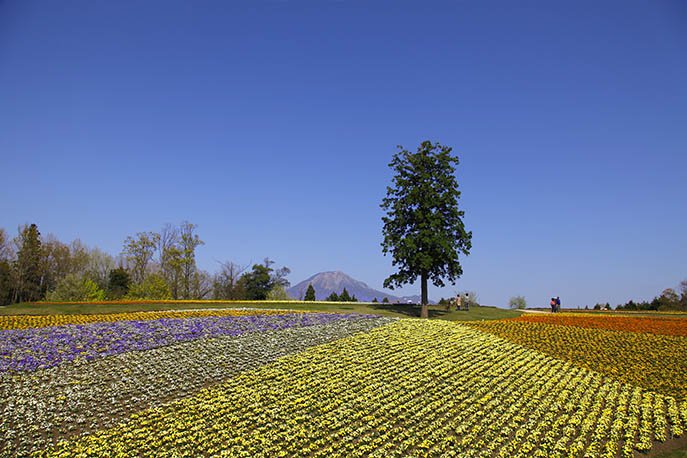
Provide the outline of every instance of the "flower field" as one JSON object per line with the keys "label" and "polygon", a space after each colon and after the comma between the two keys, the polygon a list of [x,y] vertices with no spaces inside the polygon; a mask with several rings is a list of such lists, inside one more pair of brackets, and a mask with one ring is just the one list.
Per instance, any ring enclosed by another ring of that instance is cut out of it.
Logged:
{"label": "flower field", "polygon": [[[614,319],[605,327],[599,324],[591,328],[585,316],[581,316],[581,326],[573,326],[570,321],[577,317],[566,317],[555,323],[556,316],[544,316],[545,321],[531,320],[529,316],[524,319],[485,322],[465,323],[474,328],[491,333],[532,349],[635,385],[681,399],[687,399],[687,337],[682,336],[613,330],[617,323]],[[687,326],[687,320],[681,319],[682,327]],[[596,320],[607,319],[603,317],[591,317]],[[626,318],[630,320],[637,320],[642,318]]]}
{"label": "flower field", "polygon": [[585,314],[566,313],[561,314],[526,314],[514,320],[535,323],[540,323],[590,328],[655,334],[662,335],[687,336],[687,323],[684,318],[662,317],[638,317],[616,316],[604,316]]}
{"label": "flower field", "polygon": [[[683,336],[612,330],[606,327],[510,320],[464,324],[435,320],[397,319],[355,314],[281,313],[162,316],[150,319],[126,316],[119,320],[0,330],[0,456],[310,456],[315,457],[386,456],[586,456],[629,457],[651,450],[655,443],[682,436],[687,423],[684,362],[687,338]],[[616,350],[594,359],[568,347],[589,348],[601,343]],[[641,349],[659,357],[622,360],[620,352]],[[630,376],[629,370],[642,362],[651,377]],[[536,346],[537,339],[545,339],[546,345]]]}
{"label": "flower field", "polygon": [[159,311],[105,314],[71,315],[0,315],[0,330],[17,329],[25,329],[73,324],[85,324],[99,322],[113,322],[127,320],[154,320],[164,318],[180,318],[214,316],[239,316],[265,314],[283,314],[285,311],[266,309],[262,310],[234,309],[220,310]]}

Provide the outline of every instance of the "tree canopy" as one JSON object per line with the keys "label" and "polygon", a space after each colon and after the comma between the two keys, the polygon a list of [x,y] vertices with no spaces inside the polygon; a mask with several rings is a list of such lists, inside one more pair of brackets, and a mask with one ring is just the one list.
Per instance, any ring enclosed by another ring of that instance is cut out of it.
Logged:
{"label": "tree canopy", "polygon": [[384,286],[392,289],[408,283],[413,284],[419,277],[421,282],[422,317],[428,317],[427,281],[431,280],[435,286],[443,287],[445,278],[453,284],[464,273],[458,255],[468,255],[472,246],[472,232],[467,232],[462,219],[465,213],[457,206],[461,194],[455,174],[459,159],[451,154],[452,148],[424,140],[413,154],[400,146],[389,165],[395,173],[391,186],[387,187],[387,194],[380,207],[387,213],[383,218],[383,253],[392,255],[392,263],[398,270],[384,281]]}

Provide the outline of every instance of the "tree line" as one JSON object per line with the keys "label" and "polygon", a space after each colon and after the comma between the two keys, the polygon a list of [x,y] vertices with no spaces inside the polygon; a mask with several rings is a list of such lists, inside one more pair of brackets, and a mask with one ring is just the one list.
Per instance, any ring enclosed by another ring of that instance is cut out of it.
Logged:
{"label": "tree line", "polygon": [[213,274],[198,268],[196,264],[196,249],[204,243],[197,233],[197,225],[185,221],[178,225],[167,224],[158,232],[141,232],[125,238],[121,253],[113,256],[97,248],[89,248],[78,240],[67,243],[61,242],[54,235],[43,236],[35,223],[19,227],[17,236],[11,239],[4,229],[0,227],[0,305],[46,300],[51,301],[83,301],[129,299],[175,300],[190,299],[247,300],[283,300],[290,299],[286,291],[289,283],[286,277],[291,271],[286,267],[276,268],[269,258],[251,267],[229,262],[220,263],[220,269]]}
{"label": "tree line", "polygon": [[[687,279],[681,282],[678,288],[680,292],[678,293],[674,288],[666,288],[659,296],[655,297],[650,301],[636,301],[631,300],[624,304],[620,304],[616,306],[615,310],[637,311],[687,311]],[[610,309],[610,304],[596,304],[594,307],[595,310]]]}

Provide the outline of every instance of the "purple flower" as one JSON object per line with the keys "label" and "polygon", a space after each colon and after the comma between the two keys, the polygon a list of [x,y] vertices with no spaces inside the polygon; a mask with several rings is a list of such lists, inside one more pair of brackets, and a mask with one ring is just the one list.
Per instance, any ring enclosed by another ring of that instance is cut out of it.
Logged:
{"label": "purple flower", "polygon": [[166,318],[155,320],[104,322],[81,325],[68,325],[52,327],[0,331],[0,374],[11,371],[32,371],[79,359],[90,360],[131,351],[142,351],[180,342],[226,335],[234,336],[246,333],[305,326],[321,325],[341,320],[358,320],[375,317],[371,315],[311,313],[289,313],[280,315],[230,316],[181,318]]}

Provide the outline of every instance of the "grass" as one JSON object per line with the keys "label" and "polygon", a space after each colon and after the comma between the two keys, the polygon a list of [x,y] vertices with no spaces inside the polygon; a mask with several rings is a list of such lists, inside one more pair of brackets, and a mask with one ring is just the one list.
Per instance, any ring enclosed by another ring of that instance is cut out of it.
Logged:
{"label": "grass", "polygon": [[[169,310],[183,310],[203,308],[216,309],[244,307],[257,308],[286,308],[301,311],[317,311],[347,313],[358,313],[371,314],[390,317],[420,317],[420,306],[408,304],[355,303],[307,302],[292,301],[280,303],[276,302],[223,302],[211,301],[175,302],[171,301],[153,302],[144,303],[126,303],[108,302],[95,304],[89,303],[21,303],[0,307],[0,315],[27,315],[121,313],[138,311]],[[448,311],[442,306],[430,306],[429,310],[430,318],[456,321],[489,320],[511,318],[519,316],[521,312],[493,307],[483,306],[473,307],[468,311]]]}

